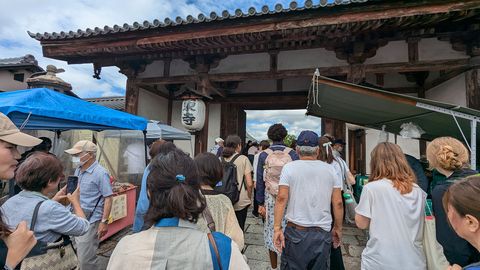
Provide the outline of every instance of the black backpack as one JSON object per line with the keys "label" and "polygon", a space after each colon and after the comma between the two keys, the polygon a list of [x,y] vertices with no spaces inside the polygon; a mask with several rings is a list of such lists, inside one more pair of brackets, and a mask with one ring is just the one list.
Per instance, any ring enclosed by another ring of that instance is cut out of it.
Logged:
{"label": "black backpack", "polygon": [[[226,196],[231,200],[232,204],[234,204],[239,201],[240,195],[240,191],[238,186],[237,175],[237,168],[234,163],[236,159],[241,155],[238,154],[232,158],[229,162],[225,161],[224,157],[220,158],[223,166],[223,177],[221,181],[217,184],[214,190]],[[244,180],[242,180],[242,187],[244,184]]]}

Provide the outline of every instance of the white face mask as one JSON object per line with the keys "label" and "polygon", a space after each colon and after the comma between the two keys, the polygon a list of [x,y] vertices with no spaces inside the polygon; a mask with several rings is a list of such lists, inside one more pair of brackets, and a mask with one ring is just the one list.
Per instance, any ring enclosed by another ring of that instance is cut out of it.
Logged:
{"label": "white face mask", "polygon": [[81,157],[76,156],[72,156],[71,160],[74,167],[80,167],[84,165],[88,160],[88,159],[82,162],[81,159],[82,158],[88,154],[86,154]]}

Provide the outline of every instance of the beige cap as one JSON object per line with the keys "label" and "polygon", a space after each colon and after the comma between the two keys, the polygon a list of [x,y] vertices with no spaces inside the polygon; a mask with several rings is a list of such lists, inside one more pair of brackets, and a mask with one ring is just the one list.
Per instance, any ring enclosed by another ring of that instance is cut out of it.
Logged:
{"label": "beige cap", "polygon": [[97,147],[93,142],[86,140],[80,140],[82,141],[78,141],[71,149],[65,150],[65,152],[71,155],[74,155],[83,152],[95,152],[97,151]]}
{"label": "beige cap", "polygon": [[215,139],[216,144],[217,143],[223,142],[225,141],[221,138],[219,137]]}
{"label": "beige cap", "polygon": [[39,144],[43,141],[39,139],[27,134],[21,132],[7,116],[0,112],[0,140],[16,145],[27,147],[32,147]]}

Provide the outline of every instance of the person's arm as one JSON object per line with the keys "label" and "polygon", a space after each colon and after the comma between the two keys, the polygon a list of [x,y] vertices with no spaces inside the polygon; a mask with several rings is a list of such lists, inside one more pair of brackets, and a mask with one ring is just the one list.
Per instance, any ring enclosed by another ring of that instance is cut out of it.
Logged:
{"label": "person's arm", "polygon": [[366,229],[369,227],[371,218],[371,197],[370,190],[368,184],[363,188],[359,203],[355,210],[356,211],[355,218],[355,222],[358,228],[362,229]]}
{"label": "person's arm", "polygon": [[244,176],[246,187],[247,193],[249,198],[251,199],[252,197],[253,189],[252,170],[252,166],[248,158],[246,158],[245,161],[245,167]]}
{"label": "person's arm", "polygon": [[[79,236],[83,235],[88,231],[90,224],[80,207],[80,203],[73,198],[72,206],[76,214],[72,214],[69,209],[56,202],[49,202],[48,204],[49,210],[48,208],[49,231],[69,236]],[[79,214],[83,215],[80,218]]]}
{"label": "person's arm", "polygon": [[107,221],[105,222],[100,222],[97,233],[97,235],[99,239],[101,238],[107,233],[108,229],[108,220],[110,215],[112,203],[112,197],[113,193],[112,186],[111,187],[109,174],[105,172],[100,180],[99,187],[101,195],[104,199],[104,206],[102,216],[102,221]]}
{"label": "person's arm", "polygon": [[370,222],[370,218],[368,218],[364,216],[360,215],[357,213],[355,216],[355,222],[358,228],[361,229],[367,229],[369,226]]}
{"label": "person's arm", "polygon": [[332,199],[331,197],[332,203],[334,220],[333,231],[332,229],[333,237],[333,242],[334,248],[336,248],[340,245],[342,234],[343,217],[344,213],[343,204],[342,199],[341,188],[334,188],[332,194]]}
{"label": "person's arm", "polygon": [[285,210],[289,195],[289,186],[285,185],[280,185],[279,187],[278,194],[276,200],[274,212],[274,237],[273,241],[277,251],[281,252],[285,246],[285,239],[283,234],[282,225],[282,218],[283,220]]}
{"label": "person's arm", "polygon": [[5,265],[13,270],[25,257],[31,250],[35,245],[37,241],[35,237],[33,232],[28,229],[25,221],[20,222],[15,231],[14,231],[9,235],[3,238],[8,249]]}
{"label": "person's arm", "polygon": [[100,222],[98,229],[98,233],[97,234],[99,239],[101,238],[107,233],[108,229],[108,222],[107,224],[110,215],[112,203],[112,196],[110,196],[105,198],[104,207],[102,218],[102,220],[108,220],[105,222]]}
{"label": "person's arm", "polygon": [[346,178],[347,176],[347,180],[351,185],[355,185],[356,183],[355,177],[353,175],[350,171],[347,171]]}

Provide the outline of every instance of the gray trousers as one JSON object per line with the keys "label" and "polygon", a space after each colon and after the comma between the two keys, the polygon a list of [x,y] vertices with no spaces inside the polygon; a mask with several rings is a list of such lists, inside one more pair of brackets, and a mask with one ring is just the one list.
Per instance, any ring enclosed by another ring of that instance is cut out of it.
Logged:
{"label": "gray trousers", "polygon": [[283,250],[281,260],[281,270],[306,270],[304,269],[326,270],[330,270],[330,250],[332,239],[331,233],[323,230],[301,230],[287,226],[284,233],[285,239],[285,247]]}
{"label": "gray trousers", "polygon": [[99,225],[100,221],[91,224],[86,234],[82,236],[76,237],[74,238],[77,250],[77,255],[79,262],[79,270],[94,270],[98,269],[97,267],[98,263],[97,252],[99,245],[100,241],[97,236],[97,232]]}

